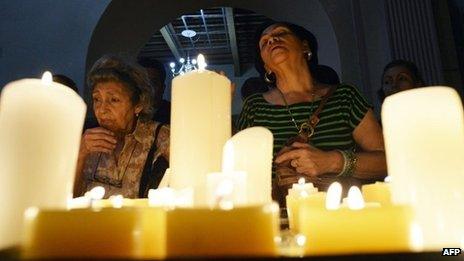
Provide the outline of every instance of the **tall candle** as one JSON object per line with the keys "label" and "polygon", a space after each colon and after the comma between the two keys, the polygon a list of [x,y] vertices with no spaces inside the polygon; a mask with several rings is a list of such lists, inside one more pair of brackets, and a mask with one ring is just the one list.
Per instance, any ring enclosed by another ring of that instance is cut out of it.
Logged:
{"label": "tall candle", "polygon": [[247,188],[248,204],[264,204],[272,202],[272,163],[273,135],[268,129],[261,127],[252,127],[239,132],[230,139],[232,141],[234,150],[234,170],[241,171],[245,171],[247,174]]}
{"label": "tall candle", "polygon": [[225,143],[231,136],[231,96],[230,81],[225,77],[214,72],[206,70],[197,70],[175,77],[172,82],[171,138],[170,149],[170,188],[179,189],[193,187],[195,192],[195,204],[206,205],[205,188],[206,173],[221,171],[221,162],[222,150]]}
{"label": "tall candle", "polygon": [[19,243],[19,238],[23,211],[30,206],[61,208],[66,208],[67,199],[72,191],[78,152],[86,109],[85,103],[75,92],[63,85],[51,82],[43,82],[38,79],[24,79],[10,83],[4,87],[1,95],[0,106],[0,205],[0,248]]}
{"label": "tall candle", "polygon": [[417,224],[421,227],[424,237],[424,248],[431,250],[439,250],[443,247],[454,245],[458,246],[464,235],[464,163],[464,114],[461,101],[457,93],[454,89],[446,87],[426,87],[402,92],[386,98],[382,108],[382,120],[384,131],[388,169],[392,179],[391,186],[393,203],[411,204],[415,211]]}

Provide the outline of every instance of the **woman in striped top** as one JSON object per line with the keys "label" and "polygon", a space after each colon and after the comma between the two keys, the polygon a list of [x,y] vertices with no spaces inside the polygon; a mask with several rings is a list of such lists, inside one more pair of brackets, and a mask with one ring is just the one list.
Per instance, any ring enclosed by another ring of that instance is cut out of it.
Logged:
{"label": "woman in striped top", "polygon": [[317,52],[317,41],[313,34],[301,27],[290,23],[279,22],[265,25],[258,31],[256,67],[266,81],[274,87],[264,94],[255,94],[246,99],[238,122],[238,129],[243,129],[254,126],[262,126],[267,128],[274,134],[274,145],[275,165],[288,161],[298,174],[309,178],[334,177],[352,177],[362,180],[372,180],[384,178],[386,174],[386,164],[383,140],[381,128],[376,120],[371,107],[355,87],[348,85],[338,85],[329,98],[318,116],[320,120],[316,126],[309,143],[296,142],[287,147],[288,151],[284,153],[278,153],[284,146],[288,139],[297,135],[303,123],[308,122],[308,118],[316,111],[324,96],[328,95],[330,89],[335,86],[318,83],[310,72],[318,65]]}

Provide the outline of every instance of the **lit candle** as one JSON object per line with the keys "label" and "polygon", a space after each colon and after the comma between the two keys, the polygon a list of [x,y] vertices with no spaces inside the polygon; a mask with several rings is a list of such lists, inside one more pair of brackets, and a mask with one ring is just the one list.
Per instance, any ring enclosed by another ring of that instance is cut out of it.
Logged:
{"label": "lit candle", "polygon": [[24,257],[36,259],[59,258],[110,258],[161,259],[165,257],[166,244],[165,237],[166,220],[165,211],[160,208],[104,208],[97,210],[91,208],[68,210],[40,210],[36,208],[29,208],[25,213],[25,237],[22,247]]}
{"label": "lit candle", "polygon": [[102,200],[105,194],[105,188],[101,186],[97,186],[86,192],[83,197],[72,198],[68,199],[67,206],[68,209],[87,208],[92,207],[93,203],[94,205],[96,201]]}
{"label": "lit candle", "polygon": [[0,211],[0,248],[19,243],[22,216],[25,209],[30,206],[57,208],[66,208],[67,200],[72,191],[73,182],[86,109],[85,103],[76,93],[66,86],[50,81],[50,76],[45,76],[43,81],[38,79],[24,79],[9,83],[3,89],[0,102],[0,167],[0,203],[2,207]]}
{"label": "lit candle", "polygon": [[224,146],[223,153],[222,168],[222,172],[218,173],[211,173],[207,175],[207,199],[209,207],[216,207],[227,202],[232,206],[243,206],[247,204],[247,174],[242,171],[234,171],[234,151],[233,144],[229,139]]}
{"label": "lit candle", "polygon": [[300,178],[297,183],[293,184],[292,187],[288,190],[288,194],[286,197],[286,201],[287,211],[289,222],[289,226],[292,231],[297,232],[299,231],[299,209],[302,204],[310,205],[316,207],[324,207],[325,198],[325,192],[318,192],[318,189],[314,187],[312,183],[306,183],[304,178]]}
{"label": "lit candle", "polygon": [[300,178],[297,183],[296,183],[291,186],[293,187],[288,190],[288,196],[295,197],[304,197],[318,192],[318,189],[311,183],[306,183],[306,182],[304,178]]}
{"label": "lit candle", "polygon": [[[170,170],[171,174],[169,187],[176,189],[194,188],[195,205],[206,205],[206,174],[221,171],[221,157],[224,144],[231,137],[231,83],[227,78],[214,72],[202,69],[176,76],[172,82],[171,138],[170,149]],[[198,60],[201,65],[200,56]]]}
{"label": "lit candle", "polygon": [[393,203],[410,204],[415,210],[416,222],[422,229],[424,240],[424,247],[430,251],[437,251],[452,245],[458,246],[464,234],[464,191],[463,187],[464,181],[464,114],[460,97],[454,89],[447,87],[426,87],[406,91],[395,94],[386,98],[382,108],[382,119],[385,142],[388,170],[393,179],[391,183]]}
{"label": "lit candle", "polygon": [[385,252],[395,252],[408,251],[412,250],[411,234],[412,212],[409,207],[401,206],[376,207],[365,204],[360,191],[356,186],[351,188],[345,204],[340,204],[341,192],[341,184],[335,183],[329,187],[327,194],[326,208],[318,208],[308,205],[300,205],[300,232],[307,237],[306,254],[311,255],[328,255]]}
{"label": "lit candle", "polygon": [[234,164],[233,169],[237,171],[244,171],[247,175],[247,198],[248,204],[266,204],[272,202],[272,161],[273,139],[273,135],[268,129],[261,127],[252,127],[239,132],[233,136],[230,140],[232,142],[234,151]]}
{"label": "lit candle", "polygon": [[279,209],[277,204],[272,203],[266,205],[235,208],[229,210],[219,209],[183,209],[177,208],[167,212],[167,257],[203,257],[208,256],[212,257],[227,256],[277,256],[277,249],[274,240],[278,234],[279,224]]}

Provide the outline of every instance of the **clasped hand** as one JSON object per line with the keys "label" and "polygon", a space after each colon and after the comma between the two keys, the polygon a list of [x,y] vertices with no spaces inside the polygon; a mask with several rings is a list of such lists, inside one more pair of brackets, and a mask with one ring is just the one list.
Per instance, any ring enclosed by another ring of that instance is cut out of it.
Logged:
{"label": "clasped hand", "polygon": [[291,166],[295,168],[298,173],[311,177],[315,177],[320,175],[334,172],[333,166],[335,165],[336,157],[342,156],[335,151],[324,151],[317,148],[311,145],[306,143],[294,142],[290,147],[291,150],[285,152],[280,155],[275,159],[275,163],[278,164],[288,161],[290,161]]}

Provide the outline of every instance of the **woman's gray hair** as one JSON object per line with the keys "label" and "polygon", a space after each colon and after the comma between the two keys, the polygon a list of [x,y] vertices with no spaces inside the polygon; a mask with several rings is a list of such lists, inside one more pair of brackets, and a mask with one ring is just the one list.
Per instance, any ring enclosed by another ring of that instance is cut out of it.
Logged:
{"label": "woman's gray hair", "polygon": [[154,93],[147,73],[144,68],[137,64],[119,56],[111,55],[105,55],[95,62],[87,78],[87,83],[90,87],[92,91],[97,84],[109,82],[117,82],[125,86],[131,95],[131,100],[134,105],[141,103],[142,109],[139,118],[145,121],[150,119],[151,121],[154,110],[153,97]]}

